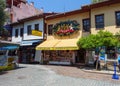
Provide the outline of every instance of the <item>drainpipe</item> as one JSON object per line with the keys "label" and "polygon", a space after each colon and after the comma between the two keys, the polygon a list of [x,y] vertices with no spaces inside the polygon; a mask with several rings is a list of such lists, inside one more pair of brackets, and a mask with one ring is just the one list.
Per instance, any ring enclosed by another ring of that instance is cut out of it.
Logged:
{"label": "drainpipe", "polygon": [[[88,53],[92,53],[88,51],[90,50],[86,50],[86,51],[85,55],[86,53],[85,58],[85,64],[88,65],[89,64],[89,60],[88,57],[89,59]],[[91,12],[90,5],[88,9],[90,10],[88,11],[89,13],[90,25],[90,35],[91,33]]]}
{"label": "drainpipe", "polygon": [[13,21],[13,16],[14,18],[13,13],[13,0],[11,0],[11,7],[10,12],[11,24]]}
{"label": "drainpipe", "polygon": [[89,6],[89,12],[90,24],[90,35],[91,33],[91,10]]}
{"label": "drainpipe", "polygon": [[47,23],[46,25],[45,21],[45,17],[43,13],[43,28],[44,26],[43,31],[43,40],[45,41],[47,38],[47,28],[46,30],[47,26],[46,28]]}

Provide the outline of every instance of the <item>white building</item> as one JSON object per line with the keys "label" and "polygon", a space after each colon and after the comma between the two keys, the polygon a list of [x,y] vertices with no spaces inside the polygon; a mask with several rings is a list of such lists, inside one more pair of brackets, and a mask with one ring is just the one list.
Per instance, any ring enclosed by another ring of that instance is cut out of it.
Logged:
{"label": "white building", "polygon": [[[17,22],[11,24],[12,28],[13,26],[12,31],[12,42],[20,43],[19,61],[23,63],[29,63],[37,61],[39,61],[39,59],[38,59],[40,55],[40,52],[42,51],[37,51],[36,53],[35,48],[38,44],[40,44],[44,39],[44,34],[46,34],[46,28],[44,27],[45,25],[44,21],[44,17],[51,14],[52,13],[44,13],[37,15],[22,19],[21,19]],[[32,35],[32,30],[34,30],[42,32],[42,34],[43,35],[39,36]],[[36,54],[38,56],[35,56],[35,52]]]}
{"label": "white building", "polygon": [[[43,41],[44,37],[44,35],[46,32],[45,28],[44,25],[45,27],[44,18],[47,15],[53,14],[51,13],[43,13],[43,10],[37,9],[34,7],[34,3],[33,2],[29,4],[28,2],[27,4],[27,0],[6,0],[7,8],[9,10],[7,10],[10,16],[10,22],[6,24],[10,24],[12,27],[12,29],[10,29],[11,35],[11,39],[12,39],[11,41],[16,43],[20,43],[19,56],[19,61],[22,62],[26,63],[33,62],[35,57],[35,56],[35,51],[36,53],[35,48],[37,45],[38,44]],[[40,36],[35,36],[31,34],[32,30],[42,31],[42,35]],[[39,54],[36,54],[36,55],[40,55],[40,53],[39,52],[41,51],[38,52]]]}

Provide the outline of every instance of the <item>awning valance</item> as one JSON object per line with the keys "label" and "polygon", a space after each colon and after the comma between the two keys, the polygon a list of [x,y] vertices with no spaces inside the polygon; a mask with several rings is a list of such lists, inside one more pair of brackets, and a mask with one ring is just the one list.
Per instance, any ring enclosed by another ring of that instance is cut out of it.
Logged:
{"label": "awning valance", "polygon": [[36,50],[78,50],[79,49],[77,45],[77,41],[79,40],[76,39],[65,39],[61,40],[47,40],[36,47]]}
{"label": "awning valance", "polygon": [[23,41],[22,41],[20,45],[23,46],[28,46],[33,45],[33,43],[41,42],[41,40],[25,40]]}
{"label": "awning valance", "polygon": [[19,46],[15,45],[13,45],[9,46],[11,45],[8,46],[0,47],[0,50],[14,50],[19,49]]}

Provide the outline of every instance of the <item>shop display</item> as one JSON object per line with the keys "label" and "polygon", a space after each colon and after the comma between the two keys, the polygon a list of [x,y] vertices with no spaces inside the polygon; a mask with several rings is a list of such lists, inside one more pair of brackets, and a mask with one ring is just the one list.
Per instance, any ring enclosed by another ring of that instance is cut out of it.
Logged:
{"label": "shop display", "polygon": [[[64,63],[68,64],[69,63],[70,64],[72,59],[72,55],[73,56],[71,51],[67,51],[66,50],[62,51],[45,51],[45,55],[44,53],[45,57],[44,55],[44,61],[49,61],[49,63],[51,63],[58,64],[55,62],[59,62],[59,64],[65,64]],[[60,63],[60,62],[61,62],[62,63]]]}

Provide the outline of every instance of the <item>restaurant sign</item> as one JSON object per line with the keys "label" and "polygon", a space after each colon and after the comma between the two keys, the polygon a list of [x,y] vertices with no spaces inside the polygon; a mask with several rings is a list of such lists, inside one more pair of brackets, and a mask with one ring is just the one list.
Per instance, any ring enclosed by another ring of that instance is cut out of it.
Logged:
{"label": "restaurant sign", "polygon": [[71,34],[79,30],[80,28],[79,27],[79,23],[75,20],[71,20],[73,21],[67,20],[69,21],[64,21],[56,24],[55,26],[54,24],[53,31],[55,35],[63,36],[66,36]]}

